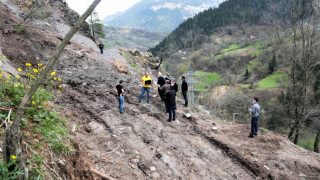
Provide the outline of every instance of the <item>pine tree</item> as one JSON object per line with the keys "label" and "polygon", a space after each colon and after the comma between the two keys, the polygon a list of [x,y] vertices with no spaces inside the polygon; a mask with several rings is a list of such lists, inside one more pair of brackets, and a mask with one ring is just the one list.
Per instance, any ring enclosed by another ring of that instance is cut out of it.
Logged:
{"label": "pine tree", "polygon": [[276,65],[276,57],[274,53],[272,60],[269,62],[269,74],[272,74],[274,72]]}
{"label": "pine tree", "polygon": [[250,77],[250,73],[248,69],[246,69],[244,80],[247,81]]}
{"label": "pine tree", "polygon": [[100,24],[100,18],[99,20],[98,14],[95,10],[90,16],[89,23],[91,25],[89,25],[91,29],[91,34],[92,36],[94,41],[97,40],[105,38],[106,35],[105,35],[103,27],[104,26],[101,22]]}

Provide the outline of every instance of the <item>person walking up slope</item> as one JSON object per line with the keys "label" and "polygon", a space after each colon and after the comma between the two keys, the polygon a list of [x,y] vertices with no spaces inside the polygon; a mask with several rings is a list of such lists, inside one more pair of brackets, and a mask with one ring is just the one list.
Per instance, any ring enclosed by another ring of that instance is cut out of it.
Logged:
{"label": "person walking up slope", "polygon": [[152,84],[152,79],[147,72],[146,72],[144,76],[143,75],[141,82],[142,80],[142,89],[141,94],[139,99],[139,103],[141,103],[141,101],[146,90],[147,92],[147,102],[149,105],[150,95],[150,88]]}
{"label": "person walking up slope", "polygon": [[101,54],[103,54],[103,50],[104,46],[101,42],[99,45],[99,46]]}
{"label": "person walking up slope", "polygon": [[117,86],[113,89],[117,92],[117,97],[119,101],[119,109],[121,114],[125,113],[123,112],[124,102],[124,90],[123,85],[124,87],[124,81],[122,80],[120,80],[119,85],[115,85]]}
{"label": "person walking up slope", "polygon": [[182,87],[181,88],[182,94],[184,98],[185,102],[184,106],[187,107],[188,107],[188,99],[187,94],[188,88],[188,84],[185,79],[185,76],[182,76],[181,81],[182,79]]}
{"label": "person walking up slope", "polygon": [[248,137],[252,138],[255,136],[253,135],[258,135],[258,124],[260,109],[260,105],[259,107],[258,100],[259,102],[258,98],[255,97],[253,100],[253,105],[251,109],[249,109],[250,114],[252,115],[251,126],[251,132],[249,136]]}

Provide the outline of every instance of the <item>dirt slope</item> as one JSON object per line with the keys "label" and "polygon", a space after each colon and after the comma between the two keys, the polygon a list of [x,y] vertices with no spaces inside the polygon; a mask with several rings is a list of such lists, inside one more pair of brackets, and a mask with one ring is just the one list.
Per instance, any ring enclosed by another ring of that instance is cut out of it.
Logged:
{"label": "dirt slope", "polygon": [[[68,165],[60,168],[60,173],[68,179],[98,179],[98,177],[91,174],[88,168],[92,168],[115,179],[193,179],[242,179],[246,180],[255,179],[320,179],[320,155],[300,148],[292,144],[286,137],[270,132],[266,132],[254,139],[247,139],[249,126],[219,122],[196,108],[183,108],[179,102],[177,113],[177,122],[167,123],[167,116],[164,111],[164,105],[160,103],[155,86],[151,90],[152,97],[149,106],[144,100],[141,104],[137,103],[140,92],[140,79],[144,71],[135,66],[143,67],[152,74],[154,81],[156,72],[149,67],[147,62],[140,57],[126,56],[117,50],[107,50],[104,55],[99,54],[96,44],[83,34],[79,32],[70,42],[55,68],[58,74],[63,80],[63,88],[54,105],[58,112],[68,120],[70,129],[74,124],[78,125],[74,134],[75,147],[79,152],[68,159]],[[0,35],[1,47],[3,51],[11,61],[11,65],[17,68],[29,60],[46,63],[46,59],[54,50],[70,27],[63,19],[61,21],[52,23],[48,26],[44,25],[46,21],[33,22],[42,28],[28,28],[29,35],[27,40],[23,35],[16,34],[12,30],[6,31],[1,28]],[[126,81],[125,114],[120,115],[117,108],[118,104],[113,88],[121,78]],[[19,22],[19,18],[15,17],[14,13],[1,9],[0,18],[2,24],[10,16],[10,23]],[[193,117],[189,119],[183,116],[188,112],[193,112]],[[129,72],[119,70],[119,65],[129,68]],[[218,127],[218,131],[211,131],[212,126]],[[16,46],[20,44],[18,54]]]}

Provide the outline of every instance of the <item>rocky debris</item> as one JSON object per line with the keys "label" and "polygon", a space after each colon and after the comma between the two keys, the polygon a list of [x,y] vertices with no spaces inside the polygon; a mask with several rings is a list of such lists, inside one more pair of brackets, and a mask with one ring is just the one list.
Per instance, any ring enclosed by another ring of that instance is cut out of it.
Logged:
{"label": "rocky debris", "polygon": [[212,131],[217,131],[219,129],[216,127],[212,127],[212,129],[211,127]]}

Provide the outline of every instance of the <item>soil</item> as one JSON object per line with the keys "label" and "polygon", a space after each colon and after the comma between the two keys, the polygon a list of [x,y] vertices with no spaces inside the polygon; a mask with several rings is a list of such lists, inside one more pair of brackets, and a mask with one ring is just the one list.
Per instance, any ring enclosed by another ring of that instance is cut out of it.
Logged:
{"label": "soil", "polygon": [[[140,82],[143,72],[135,72],[129,62],[115,49],[106,50],[104,54],[100,54],[96,44],[82,33],[78,33],[71,41],[55,66],[58,76],[62,78],[63,87],[53,106],[60,114],[68,120],[68,128],[76,125],[76,129],[73,133],[74,147],[78,152],[74,155],[65,157],[66,165],[58,167],[60,175],[70,179],[101,179],[89,170],[93,169],[113,179],[181,179],[200,180],[241,179],[245,180],[256,179],[320,179],[320,155],[300,148],[292,143],[284,136],[268,131],[262,132],[256,137],[252,139],[247,137],[250,129],[249,125],[229,124],[212,117],[196,107],[183,108],[179,100],[177,111],[177,121],[167,123],[168,116],[165,112],[165,108],[157,95],[156,85],[152,85],[150,105],[146,103],[145,96],[141,104],[137,102],[141,89]],[[17,68],[27,60],[32,63],[45,62],[70,27],[62,21],[41,29],[29,28],[30,35],[28,40],[13,32],[7,34],[0,31],[0,37],[2,52],[9,58],[12,65]],[[118,102],[114,88],[121,79],[125,80],[125,114],[120,114],[118,108]],[[146,61],[138,57],[130,56],[137,64],[145,69],[156,82],[156,70],[151,69]],[[0,8],[0,23],[9,16],[14,23],[20,19]],[[129,68],[129,73],[120,71],[115,68],[118,63]],[[192,113],[192,118],[186,118],[185,113]],[[217,131],[213,131],[211,127],[217,127]],[[20,53],[13,53],[17,51],[17,45]]]}

